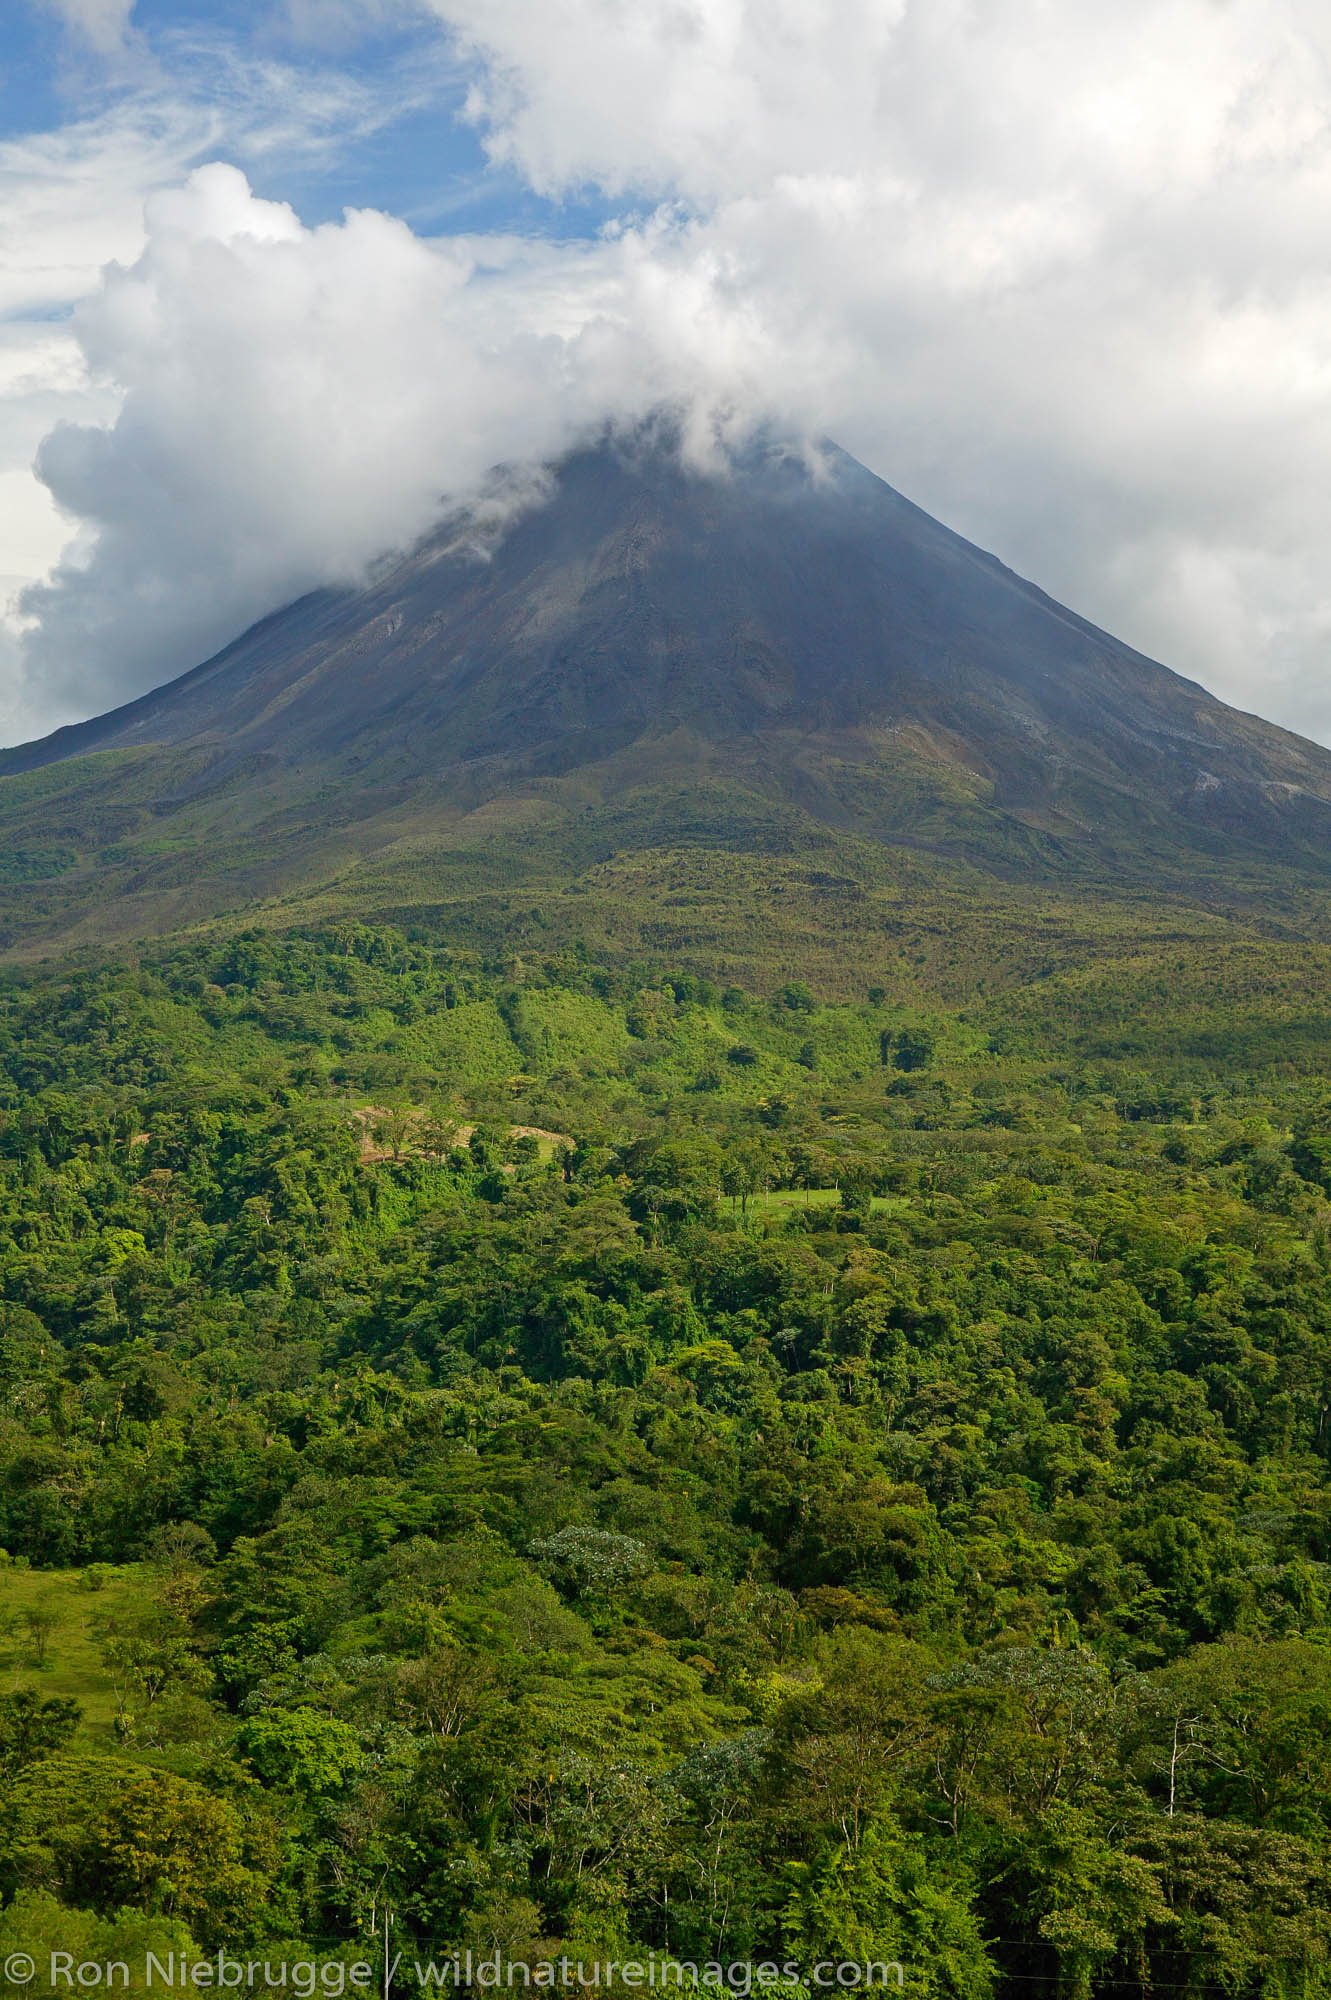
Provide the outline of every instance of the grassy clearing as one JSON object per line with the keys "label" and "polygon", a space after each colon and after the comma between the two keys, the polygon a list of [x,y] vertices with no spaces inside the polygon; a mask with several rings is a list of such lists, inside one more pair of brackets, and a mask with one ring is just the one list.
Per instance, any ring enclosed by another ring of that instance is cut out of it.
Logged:
{"label": "grassy clearing", "polygon": [[[777,1219],[805,1210],[837,1208],[841,1202],[841,1190],[836,1188],[785,1189],[756,1193],[748,1198],[747,1213]],[[872,1213],[884,1213],[907,1205],[902,1197],[873,1195],[870,1204]],[[729,1197],[729,1207],[737,1212],[741,1205],[739,1197]]]}
{"label": "grassy clearing", "polygon": [[74,1698],[83,1710],[83,1733],[110,1741],[116,1701],[111,1678],[101,1659],[96,1636],[96,1621],[103,1615],[127,1608],[142,1593],[138,1565],[97,1566],[90,1570],[40,1570],[9,1564],[0,1569],[0,1692],[31,1686],[43,1695]]}

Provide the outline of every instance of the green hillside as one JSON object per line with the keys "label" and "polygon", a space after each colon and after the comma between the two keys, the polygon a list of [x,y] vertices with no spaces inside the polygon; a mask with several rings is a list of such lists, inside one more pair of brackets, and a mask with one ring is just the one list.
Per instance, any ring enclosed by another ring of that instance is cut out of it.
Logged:
{"label": "green hillside", "polygon": [[[492,950],[428,924],[218,928],[118,957],[10,968],[0,988],[0,1698],[0,1957],[74,1938],[88,1957],[133,1960],[160,1945],[355,1955],[387,1902],[408,1954],[454,1946],[524,1959],[903,1964],[907,1992],[954,1997],[1331,1994],[1331,949],[1281,935],[1281,913],[1049,897],[997,885],[967,908],[963,864],[904,860],[874,890],[899,917],[834,966],[838,890],[786,855],[791,908],[745,943],[753,863],[675,865],[675,897],[713,895],[736,946],[716,972],[646,941],[646,872],[667,901],[664,860],[602,863],[580,901],[636,929],[632,951],[531,940]],[[817,947],[790,945],[823,892]]]}
{"label": "green hillside", "polygon": [[1051,839],[1002,811],[987,810],[966,836],[945,796],[933,826],[893,765],[880,772],[876,832],[831,827],[813,812],[721,781],[643,790],[589,805],[583,776],[497,799],[473,812],[452,811],[436,786],[408,798],[347,786],[306,796],[289,774],[232,772],[216,792],[189,796],[192,752],[108,752],[0,781],[0,842],[12,858],[0,872],[0,956],[25,964],[99,958],[169,932],[302,929],[365,921],[415,930],[485,958],[586,957],[666,966],[766,989],[794,971],[840,1001],[882,982],[895,996],[958,1000],[1046,979],[1055,972],[1174,950],[1190,961],[1235,942],[1260,957],[1268,940],[1331,939],[1331,883],[1309,855],[1232,839],[1186,850],[1144,828],[1120,827],[1114,848]]}

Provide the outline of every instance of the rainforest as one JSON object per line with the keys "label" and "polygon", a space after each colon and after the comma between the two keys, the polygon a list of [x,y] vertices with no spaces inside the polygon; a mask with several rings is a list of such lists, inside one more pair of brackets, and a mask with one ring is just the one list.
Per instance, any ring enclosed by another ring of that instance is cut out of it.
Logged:
{"label": "rainforest", "polygon": [[1331,1146],[1326,946],[1167,930],[1090,966],[1083,954],[948,1000],[903,964],[830,999],[802,980],[729,985],[646,958],[483,956],[421,929],[344,921],[306,930],[223,929],[95,961],[9,968],[0,995],[0,1958],[142,1962],[145,1952],[373,1965],[376,1991],[387,1921],[403,1990],[430,1952],[759,1968],[787,1992],[819,1962],[896,1963],[921,1996],[1313,1995],[1331,1992]]}

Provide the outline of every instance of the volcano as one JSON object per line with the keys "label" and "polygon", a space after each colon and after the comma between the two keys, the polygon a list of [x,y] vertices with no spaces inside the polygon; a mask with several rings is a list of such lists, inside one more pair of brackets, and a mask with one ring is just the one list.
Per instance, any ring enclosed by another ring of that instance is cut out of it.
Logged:
{"label": "volcano", "polygon": [[316,591],[260,622],[211,660],[125,707],[0,755],[0,815],[10,846],[7,942],[122,921],[151,929],[293,894],[385,914],[541,884],[537,900],[625,853],[840,854],[839,879],[859,880],[872,853],[934,855],[1012,883],[1157,885],[1191,896],[1277,868],[1318,883],[1331,871],[1331,753],[1225,704],[1093,626],[927,515],[844,453],[754,449],[716,477],[691,472],[670,448],[638,442],[577,452],[502,532],[455,517],[361,588]]}

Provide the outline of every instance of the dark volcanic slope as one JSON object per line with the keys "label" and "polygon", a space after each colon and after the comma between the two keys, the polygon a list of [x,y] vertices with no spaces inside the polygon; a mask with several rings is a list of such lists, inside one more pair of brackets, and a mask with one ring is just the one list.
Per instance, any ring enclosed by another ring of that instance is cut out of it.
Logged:
{"label": "dark volcanic slope", "polygon": [[[771,963],[802,961],[816,932],[833,970],[896,932],[891,897],[977,866],[1008,901],[1064,884],[1090,923],[1106,897],[1236,911],[1243,922],[1322,907],[1331,866],[1331,753],[1233,710],[1076,617],[835,452],[821,478],[779,453],[757,454],[725,480],[690,478],[667,452],[575,455],[557,471],[551,495],[486,552],[455,522],[361,590],[315,593],[264,621],[206,664],[117,712],[0,755],[0,951],[141,935],[255,906],[426,920],[493,943],[601,930],[637,948],[701,949],[737,965],[754,939]],[[782,875],[792,854],[807,857],[798,881]]]}
{"label": "dark volcanic slope", "polygon": [[1303,794],[1331,800],[1331,754],[1233,710],[1099,631],[927,516],[842,453],[821,482],[781,456],[761,456],[724,481],[692,479],[661,453],[633,460],[602,448],[563,465],[553,500],[523,517],[487,560],[445,529],[365,590],[315,593],[259,624],[207,664],[123,709],[0,757],[0,772],[12,773],[92,751],[156,743],[215,742],[231,760],[262,755],[401,777],[495,760],[510,774],[566,771],[678,726],[722,742],[769,732],[860,732],[914,724],[939,755],[995,781],[995,803],[1097,812],[1114,793],[1177,809]]}

